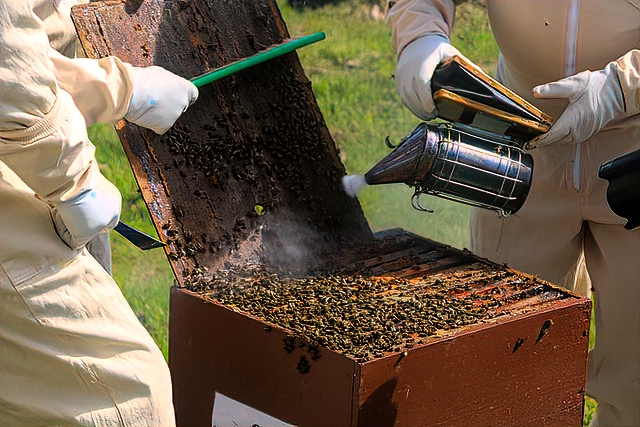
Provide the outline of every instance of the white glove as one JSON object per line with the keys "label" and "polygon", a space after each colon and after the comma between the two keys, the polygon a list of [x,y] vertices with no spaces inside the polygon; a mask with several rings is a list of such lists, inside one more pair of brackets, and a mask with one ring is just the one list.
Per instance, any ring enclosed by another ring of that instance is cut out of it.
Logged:
{"label": "white glove", "polygon": [[124,118],[130,122],[152,130],[159,134],[165,133],[188,107],[195,102],[198,96],[198,89],[189,81],[161,67],[155,66],[148,67],[128,67],[133,90],[130,106]]}
{"label": "white glove", "polygon": [[53,210],[53,218],[59,235],[71,248],[77,249],[83,246],[101,232],[111,230],[118,222],[121,209],[121,196],[117,188],[102,175],[98,173],[91,187],[70,200],[56,203]]}
{"label": "white glove", "polygon": [[574,143],[583,141],[588,139],[611,121],[625,112],[624,98],[617,74],[617,64],[613,61],[605,69],[593,72],[585,71],[558,81],[535,87],[533,91],[535,98],[568,98],[569,104],[547,133],[539,136],[528,142],[524,147],[528,149],[545,146],[554,143]]}
{"label": "white glove", "polygon": [[426,120],[434,118],[436,113],[431,91],[431,79],[434,71],[440,63],[449,59],[456,55],[462,56],[458,50],[451,45],[446,37],[440,35],[432,34],[418,38],[405,47],[399,57],[395,72],[396,88],[402,102],[413,114],[422,119]]}

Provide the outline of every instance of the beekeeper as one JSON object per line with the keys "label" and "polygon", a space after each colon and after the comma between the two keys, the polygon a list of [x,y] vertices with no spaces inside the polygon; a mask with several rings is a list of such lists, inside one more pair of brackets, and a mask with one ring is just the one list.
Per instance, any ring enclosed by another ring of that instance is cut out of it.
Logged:
{"label": "beekeeper", "polygon": [[[597,400],[596,423],[606,426],[639,426],[640,419],[640,230],[624,230],[625,220],[612,213],[606,202],[607,181],[597,179],[599,166],[613,157],[640,149],[640,0],[513,0],[507,1],[487,0],[486,5],[491,27],[500,50],[497,77],[502,83],[557,120],[548,133],[527,145],[534,158],[533,184],[525,205],[514,215],[500,219],[491,211],[476,208],[472,214],[471,237],[472,250],[482,256],[574,289],[580,258],[584,257],[595,298],[596,324],[596,343],[589,362],[587,392]],[[400,0],[389,5],[388,20],[392,29],[392,43],[399,56],[395,75],[397,90],[404,105],[420,118],[429,120],[435,113],[430,87],[430,80],[435,66],[460,52],[450,44],[449,37],[454,21],[455,5],[453,0]]]}
{"label": "beekeeper", "polygon": [[100,174],[94,155],[94,148],[87,136],[86,125],[97,121],[112,122],[121,118],[163,134],[197,97],[197,89],[188,81],[159,67],[135,68],[112,57],[96,60],[67,58],[50,47],[65,30],[55,26],[56,15],[43,16],[43,7],[58,6],[65,2],[0,0],[0,425],[25,426],[43,425],[148,426],[174,426],[170,375],[162,354],[129,306],[115,282],[83,246],[97,234],[116,225],[122,201],[118,190]]}

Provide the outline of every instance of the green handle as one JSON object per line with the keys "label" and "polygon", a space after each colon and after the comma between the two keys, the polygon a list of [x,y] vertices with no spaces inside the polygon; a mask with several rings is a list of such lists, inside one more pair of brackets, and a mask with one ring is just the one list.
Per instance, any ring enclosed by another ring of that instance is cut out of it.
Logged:
{"label": "green handle", "polygon": [[213,71],[203,74],[190,80],[196,87],[201,87],[235,73],[239,71],[266,61],[293,51],[297,49],[324,39],[326,37],[324,32],[319,32],[310,35],[289,40],[279,45],[272,47],[248,57],[226,65]]}

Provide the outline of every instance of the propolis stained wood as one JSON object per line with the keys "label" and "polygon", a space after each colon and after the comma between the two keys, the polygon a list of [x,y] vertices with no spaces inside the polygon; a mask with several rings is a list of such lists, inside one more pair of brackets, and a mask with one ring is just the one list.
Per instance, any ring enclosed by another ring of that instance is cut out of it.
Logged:
{"label": "propolis stained wood", "polygon": [[[590,301],[546,284],[534,292],[520,291],[499,280],[474,283],[471,289],[492,288],[496,293],[489,301],[503,301],[477,321],[454,325],[381,352],[363,355],[333,348],[331,342],[308,346],[295,331],[234,307],[224,305],[192,286],[196,277],[253,263],[283,276],[317,277],[334,271],[338,274],[432,280],[438,275],[453,277],[462,269],[503,269],[468,253],[397,230],[373,235],[358,203],[343,192],[340,179],[346,173],[295,52],[201,88],[199,99],[166,135],[159,136],[122,121],[116,128],[160,238],[168,243],[166,252],[178,284],[171,294],[169,362],[172,373],[177,424],[182,427],[209,426],[216,391],[284,421],[301,426],[566,426],[581,425],[590,306]],[[100,2],[75,7],[72,14],[88,57],[115,55],[136,66],[159,65],[188,78],[247,56],[290,37],[274,0],[203,1],[148,0]]]}

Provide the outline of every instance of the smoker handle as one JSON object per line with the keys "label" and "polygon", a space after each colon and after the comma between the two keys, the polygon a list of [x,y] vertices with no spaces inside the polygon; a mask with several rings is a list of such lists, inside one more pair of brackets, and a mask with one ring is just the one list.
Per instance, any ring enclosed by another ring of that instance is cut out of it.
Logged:
{"label": "smoker handle", "polygon": [[624,228],[628,230],[637,229],[640,225],[640,211],[637,207],[640,196],[640,150],[637,150],[614,158],[602,164],[599,169],[598,177],[609,181],[606,196],[607,202],[612,211],[617,215],[627,220]]}

